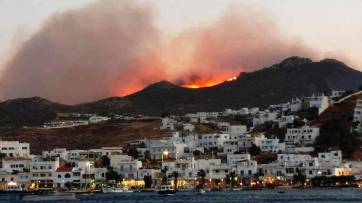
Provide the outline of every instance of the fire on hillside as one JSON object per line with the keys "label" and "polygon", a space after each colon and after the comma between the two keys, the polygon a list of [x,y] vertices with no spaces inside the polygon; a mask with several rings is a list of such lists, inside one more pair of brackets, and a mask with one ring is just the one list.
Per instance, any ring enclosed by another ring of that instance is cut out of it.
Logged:
{"label": "fire on hillside", "polygon": [[[198,78],[195,80],[193,80],[191,84],[186,84],[181,86],[187,88],[192,88],[194,89],[198,88],[209,87],[214,86],[220,84],[225,81],[216,80],[211,78]],[[230,82],[236,80],[237,77],[233,77],[226,80],[226,81]]]}

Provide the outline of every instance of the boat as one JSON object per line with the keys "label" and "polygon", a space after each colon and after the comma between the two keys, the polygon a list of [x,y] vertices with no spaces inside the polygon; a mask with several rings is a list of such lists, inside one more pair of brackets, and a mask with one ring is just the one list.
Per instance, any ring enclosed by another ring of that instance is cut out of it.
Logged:
{"label": "boat", "polygon": [[172,186],[170,185],[162,185],[160,190],[158,192],[159,195],[167,195],[171,196],[176,194],[176,192]]}
{"label": "boat", "polygon": [[72,201],[76,200],[75,194],[69,193],[57,193],[56,191],[52,190],[38,190],[35,195],[31,195],[21,196],[21,200],[24,201]]}
{"label": "boat", "polygon": [[238,188],[231,188],[232,191],[241,191],[243,189],[240,187]]}
{"label": "boat", "polygon": [[113,186],[102,186],[102,192],[105,193],[121,193],[125,191],[121,188],[120,188]]}
{"label": "boat", "polygon": [[20,186],[18,184],[14,183],[10,182],[12,183],[10,183],[5,186],[4,190],[0,190],[0,195],[21,195],[32,194],[35,192],[31,190],[30,191],[26,190],[25,190]]}
{"label": "boat", "polygon": [[199,195],[204,195],[205,194],[205,190],[201,189],[197,189],[196,191],[195,189],[195,193]]}
{"label": "boat", "polygon": [[135,192],[128,187],[129,186],[125,186],[122,188],[123,192],[128,193]]}

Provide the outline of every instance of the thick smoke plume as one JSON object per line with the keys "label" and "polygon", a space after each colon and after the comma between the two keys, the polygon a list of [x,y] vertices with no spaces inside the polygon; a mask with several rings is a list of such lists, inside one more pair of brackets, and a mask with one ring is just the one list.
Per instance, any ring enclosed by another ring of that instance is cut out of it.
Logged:
{"label": "thick smoke plume", "polygon": [[121,94],[129,94],[151,83],[156,82],[164,78],[163,65],[155,52],[158,48],[160,32],[153,24],[158,15],[157,9],[151,4],[139,4],[134,1],[116,1],[106,0],[95,3],[79,10],[70,10],[64,13],[55,14],[45,21],[41,29],[26,42],[6,65],[1,83],[3,87],[2,97],[5,99],[9,98],[39,96],[59,102],[70,103],[84,102]]}
{"label": "thick smoke plume", "polygon": [[286,38],[271,16],[264,11],[256,11],[245,5],[232,5],[225,11],[217,21],[210,25],[187,29],[177,37],[173,37],[170,43],[161,45],[161,41],[162,32],[154,25],[160,12],[152,3],[142,4],[135,1],[120,1],[104,0],[83,8],[55,14],[47,19],[39,30],[26,41],[22,45],[7,63],[0,82],[2,87],[0,95],[2,99],[22,97],[40,96],[55,101],[70,104],[95,100],[107,97],[125,95],[135,92],[152,83],[162,80],[168,80],[182,85],[186,85],[201,81],[206,84],[216,84],[238,75],[241,71],[251,71],[266,67],[278,62],[289,56],[297,55],[307,57],[318,57],[319,53],[307,47],[300,40]]}

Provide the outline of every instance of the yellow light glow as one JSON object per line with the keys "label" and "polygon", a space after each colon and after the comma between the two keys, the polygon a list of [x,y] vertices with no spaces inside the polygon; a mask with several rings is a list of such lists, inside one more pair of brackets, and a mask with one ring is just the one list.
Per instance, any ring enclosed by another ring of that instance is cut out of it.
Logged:
{"label": "yellow light glow", "polygon": [[170,153],[167,151],[162,152],[165,154],[163,155],[168,155]]}

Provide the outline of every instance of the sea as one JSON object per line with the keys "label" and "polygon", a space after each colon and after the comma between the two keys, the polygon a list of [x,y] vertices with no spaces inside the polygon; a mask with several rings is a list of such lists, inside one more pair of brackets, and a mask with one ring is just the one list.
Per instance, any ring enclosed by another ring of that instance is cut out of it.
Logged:
{"label": "sea", "polygon": [[[201,203],[219,203],[248,202],[253,203],[262,202],[278,203],[285,202],[304,203],[329,202],[327,203],[342,202],[362,202],[362,189],[361,191],[334,189],[299,189],[283,190],[285,193],[279,193],[280,190],[275,189],[273,190],[245,191],[232,191],[228,190],[220,191],[208,191],[203,195],[197,195],[190,191],[179,192],[173,196],[159,196],[156,192],[148,193],[129,193],[107,194],[88,194],[76,195],[77,201],[75,202],[93,203],[104,202],[119,203],[123,202],[128,203],[157,203],[161,202],[174,203],[186,203],[190,202]],[[0,196],[0,203],[5,203],[22,202],[18,196]]]}

